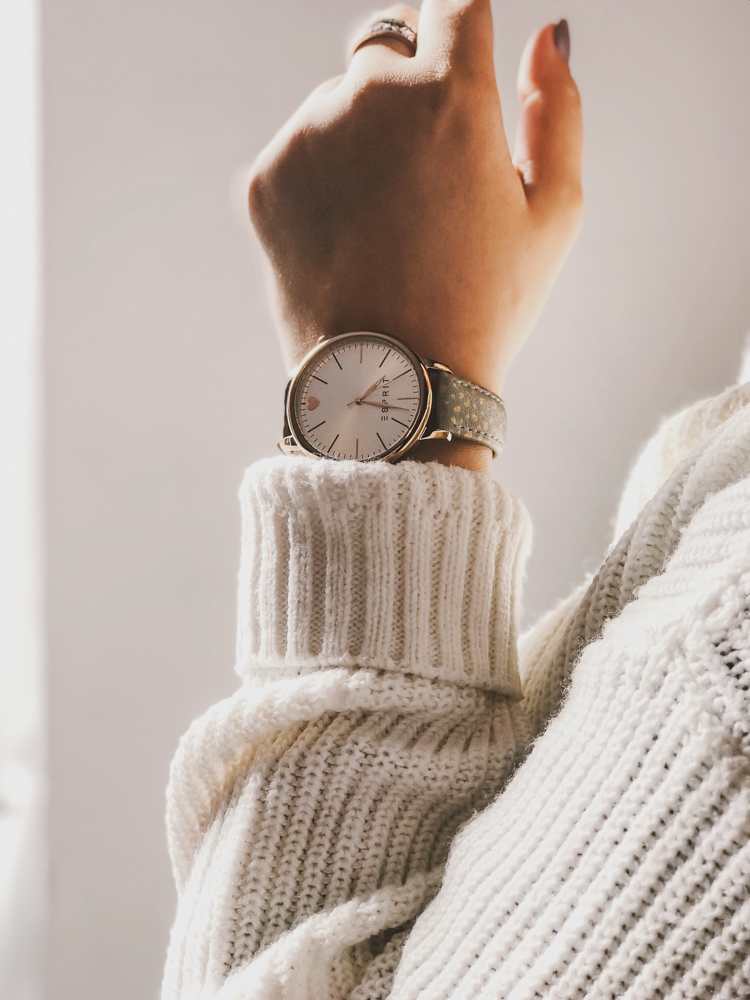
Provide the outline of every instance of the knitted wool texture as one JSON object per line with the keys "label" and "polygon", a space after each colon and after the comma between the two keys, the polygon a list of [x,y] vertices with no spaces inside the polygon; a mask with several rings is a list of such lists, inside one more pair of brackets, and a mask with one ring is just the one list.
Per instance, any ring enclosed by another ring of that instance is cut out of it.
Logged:
{"label": "knitted wool texture", "polygon": [[344,997],[365,981],[365,995],[387,995],[406,929],[437,889],[451,841],[461,823],[488,802],[508,777],[526,733],[516,655],[515,605],[528,530],[526,510],[486,477],[433,465],[332,463],[282,460],[259,463],[249,471],[242,488],[244,524],[237,668],[246,682],[235,697],[217,706],[186,735],[173,766],[169,802],[170,845],[180,897],[164,985],[164,997],[214,996],[234,970],[221,995],[271,997],[280,979],[291,996]]}
{"label": "knitted wool texture", "polygon": [[744,416],[730,430],[722,427],[735,413],[741,413],[750,401],[750,383],[733,387],[715,398],[704,400],[664,422],[658,434],[650,440],[636,462],[621,499],[615,525],[615,541],[598,573],[532,629],[521,641],[524,698],[532,733],[536,735],[558,710],[577,657],[584,647],[600,634],[603,625],[633,599],[639,587],[662,570],[676,548],[686,524],[709,495],[750,474],[744,437]]}
{"label": "knitted wool texture", "polygon": [[[515,608],[529,530],[521,504],[482,476],[431,465],[368,466],[283,460],[256,465],[245,478],[238,662],[243,688],[192,726],[173,764],[169,801],[170,844],[180,897],[162,993],[165,998],[413,998],[742,997],[750,995],[750,734],[750,410],[744,387],[723,407],[712,400],[695,407],[657,438],[636,477],[667,480],[610,552],[601,570],[524,640],[524,703],[516,663]],[[528,741],[558,709],[567,689],[564,705],[507,785]],[[622,506],[640,504],[631,481]]]}

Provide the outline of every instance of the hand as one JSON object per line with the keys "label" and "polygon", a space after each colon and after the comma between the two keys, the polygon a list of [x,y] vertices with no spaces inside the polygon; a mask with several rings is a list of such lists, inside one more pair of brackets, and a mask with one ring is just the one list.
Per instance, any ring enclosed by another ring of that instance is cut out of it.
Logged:
{"label": "hand", "polygon": [[[370,43],[356,52],[345,74],[319,87],[255,161],[249,188],[250,213],[273,270],[283,350],[291,368],[321,337],[357,330],[384,331],[399,338],[420,355],[447,364],[458,375],[500,393],[509,365],[537,319],[552,284],[576,236],[582,217],[581,170],[582,126],[579,97],[566,60],[555,45],[553,24],[541,29],[526,46],[517,82],[522,109],[513,159],[506,143],[494,70],[490,0],[424,0],[421,13],[401,5],[387,11],[418,28],[418,53],[411,59],[398,42]],[[441,442],[424,445],[428,452],[440,451]]]}

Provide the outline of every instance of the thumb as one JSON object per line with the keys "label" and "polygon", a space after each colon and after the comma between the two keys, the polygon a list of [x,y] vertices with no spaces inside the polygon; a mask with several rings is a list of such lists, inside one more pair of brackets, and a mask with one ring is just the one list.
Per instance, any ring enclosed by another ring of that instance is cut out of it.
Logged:
{"label": "thumb", "polygon": [[522,105],[515,145],[514,164],[523,182],[530,210],[542,216],[574,220],[576,228],[582,211],[581,176],[583,133],[580,97],[569,68],[570,39],[567,21],[562,21],[557,26],[550,24],[543,28],[530,39],[522,57],[518,79],[518,92]]}

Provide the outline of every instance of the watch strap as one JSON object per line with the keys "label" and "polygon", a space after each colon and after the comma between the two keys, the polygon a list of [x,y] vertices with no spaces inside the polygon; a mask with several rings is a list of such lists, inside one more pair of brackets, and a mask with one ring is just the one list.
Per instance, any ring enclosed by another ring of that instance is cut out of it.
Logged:
{"label": "watch strap", "polygon": [[430,425],[432,431],[447,431],[454,437],[475,441],[490,447],[496,456],[503,450],[507,419],[505,407],[502,400],[490,391],[457,377],[448,371],[437,368],[430,368],[429,373],[432,390],[432,407]]}

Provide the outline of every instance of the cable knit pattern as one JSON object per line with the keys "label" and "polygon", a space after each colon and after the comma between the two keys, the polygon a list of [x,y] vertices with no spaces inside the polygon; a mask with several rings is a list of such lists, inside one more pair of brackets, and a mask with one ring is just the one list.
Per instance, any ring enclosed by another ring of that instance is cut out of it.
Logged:
{"label": "cable knit pattern", "polygon": [[[430,464],[368,465],[281,459],[253,466],[242,487],[243,531],[238,644],[239,693],[209,711],[184,737],[172,768],[167,826],[180,899],[164,979],[163,1000],[376,1000],[569,1000],[750,998],[750,410],[747,386],[692,409],[665,426],[637,465],[621,508],[634,516],[599,570],[524,639],[521,672],[525,701],[520,702],[514,625],[529,526],[522,505],[485,477]],[[646,482],[656,485],[657,495],[641,504]],[[522,765],[530,734],[540,734]]]}
{"label": "cable knit pattern", "polygon": [[[585,647],[600,634],[605,623],[619,613],[647,580],[660,573],[677,546],[684,528],[708,496],[750,475],[750,438],[747,427],[747,405],[750,401],[750,384],[731,389],[715,399],[705,400],[667,421],[645,449],[626,488],[618,521],[622,521],[633,497],[643,498],[642,481],[663,486],[642,508],[634,511],[637,516],[610,550],[602,566],[589,585],[579,589],[522,642],[524,696],[532,734],[537,736],[546,722],[558,711],[575,663]],[[676,469],[671,464],[679,458]]]}
{"label": "cable knit pattern", "polygon": [[[745,473],[740,469],[733,470],[731,450],[722,451],[724,440],[716,443],[709,460],[708,481],[697,467],[699,456],[709,447],[712,433],[720,431],[727,420],[750,403],[750,383],[731,387],[716,397],[703,400],[663,421],[661,427],[640,453],[625,486],[615,522],[615,540],[599,572],[588,577],[578,588],[541,618],[520,639],[519,648],[525,703],[532,733],[536,735],[559,708],[575,661],[587,643],[599,635],[605,622],[634,597],[637,587],[663,568],[687,520],[709,492],[721,488]],[[750,376],[750,345],[742,369]],[[692,477],[693,489],[682,496],[686,478]],[[649,512],[635,522],[648,502]],[[709,463],[717,455],[716,471]]]}
{"label": "cable knit pattern", "polygon": [[745,479],[710,497],[692,519],[664,573],[652,578],[579,658],[567,700],[505,792],[455,839],[441,891],[408,938],[392,994],[394,1000],[488,998],[566,1000],[747,998],[750,994],[750,767],[747,738],[750,709],[750,480]]}

